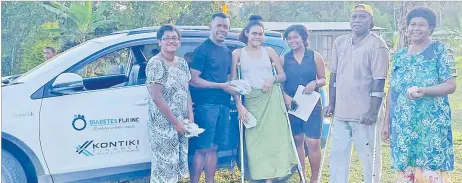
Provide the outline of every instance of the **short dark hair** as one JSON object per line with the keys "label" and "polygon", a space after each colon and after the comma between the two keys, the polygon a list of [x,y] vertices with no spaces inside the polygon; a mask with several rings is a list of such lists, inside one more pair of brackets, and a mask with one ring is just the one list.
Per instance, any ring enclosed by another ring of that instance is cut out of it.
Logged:
{"label": "short dark hair", "polygon": [[54,53],[57,53],[56,49],[54,47],[48,46],[43,49],[46,49],[50,50]]}
{"label": "short dark hair", "polygon": [[212,21],[217,17],[224,18],[225,19],[229,19],[229,15],[226,14],[222,12],[218,13],[213,14],[210,21]]}
{"label": "short dark hair", "polygon": [[181,35],[179,29],[174,26],[175,25],[166,24],[164,25],[162,25],[157,32],[157,40],[161,40],[164,35],[165,32],[168,31],[175,31],[177,33],[178,37],[178,39],[181,39]]}
{"label": "short dark hair", "polygon": [[290,26],[284,31],[283,36],[284,40],[286,40],[290,32],[294,31],[298,33],[301,37],[303,41],[304,46],[307,47],[309,46],[308,38],[308,34],[309,32],[307,28],[305,26],[297,24],[298,25],[292,25]]}
{"label": "short dark hair", "polygon": [[433,31],[436,26],[436,15],[431,9],[424,7],[417,7],[413,9],[407,14],[407,26],[409,26],[412,19],[418,17],[420,17],[426,19],[431,29],[431,33],[433,33]]}
{"label": "short dark hair", "polygon": [[252,15],[249,17],[249,21],[248,24],[244,27],[239,35],[239,41],[240,41],[247,44],[248,40],[248,37],[244,34],[247,33],[248,33],[251,27],[252,28],[254,26],[262,26],[260,27],[264,28],[262,21],[263,20],[261,16],[259,15]]}

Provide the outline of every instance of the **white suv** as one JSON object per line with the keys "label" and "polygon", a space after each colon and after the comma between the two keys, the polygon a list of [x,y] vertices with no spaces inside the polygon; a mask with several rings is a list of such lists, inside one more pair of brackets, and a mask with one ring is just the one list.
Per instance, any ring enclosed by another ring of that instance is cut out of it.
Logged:
{"label": "white suv", "polygon": [[[160,51],[156,39],[157,26],[120,32],[85,42],[57,56],[52,60],[37,67],[19,77],[15,76],[5,80],[2,85],[2,183],[49,182],[100,182],[137,179],[149,175],[151,155],[147,129],[148,113],[148,93],[144,84],[146,77],[145,71],[147,60]],[[185,27],[181,29],[182,43],[177,55],[189,59],[195,47],[208,38],[210,32],[201,28],[189,28]],[[218,166],[222,168],[234,168],[238,156],[238,123],[234,122],[231,130],[233,135],[229,147],[220,147]],[[280,35],[274,33],[266,37],[266,46],[272,46],[280,55],[289,51]],[[230,32],[225,43],[231,50],[244,46],[238,41],[236,32]],[[234,109],[230,116],[232,121],[236,121],[236,114]]]}
{"label": "white suv", "polygon": [[[41,65],[2,86],[2,183],[45,182],[95,182],[133,179],[149,175],[151,155],[147,134],[148,108],[148,94],[144,82],[146,77],[145,70],[147,60],[159,51],[156,38],[156,28],[144,28],[117,33],[85,42],[57,56],[52,60]],[[182,45],[178,52],[179,56],[191,54],[195,47],[209,37],[209,32],[204,30],[182,30]],[[244,45],[236,39],[238,34],[230,33],[225,43],[231,50]],[[238,154],[234,151],[229,153],[223,152],[222,156]]]}

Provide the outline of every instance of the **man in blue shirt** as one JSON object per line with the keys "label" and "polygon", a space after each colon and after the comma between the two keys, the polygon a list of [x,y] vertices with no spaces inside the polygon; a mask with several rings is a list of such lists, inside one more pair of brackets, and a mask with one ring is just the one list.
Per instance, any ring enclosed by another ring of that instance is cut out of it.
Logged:
{"label": "man in blue shirt", "polygon": [[197,183],[204,167],[205,167],[206,179],[206,183],[212,183],[213,181],[217,163],[217,156],[216,154],[218,147],[226,146],[229,138],[229,113],[230,95],[237,96],[228,80],[230,72],[232,60],[232,52],[223,43],[228,32],[230,23],[228,15],[221,13],[217,13],[212,16],[210,26],[210,37],[198,46],[194,51],[191,66],[191,70],[192,80],[190,81],[192,98],[194,105],[194,112],[195,122],[200,127],[206,130],[198,137],[190,139],[190,146],[194,151],[192,166],[190,166],[191,182]]}

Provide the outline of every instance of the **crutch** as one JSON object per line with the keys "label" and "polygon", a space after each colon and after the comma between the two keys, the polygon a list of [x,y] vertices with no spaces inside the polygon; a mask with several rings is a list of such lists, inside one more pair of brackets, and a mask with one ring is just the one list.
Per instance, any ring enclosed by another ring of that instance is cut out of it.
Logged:
{"label": "crutch", "polygon": [[[327,151],[327,147],[329,142],[329,139],[331,135],[332,129],[332,121],[329,121],[329,126],[328,133],[325,144],[324,149],[322,154],[322,158],[320,167],[317,179],[317,183],[320,183],[321,181],[323,168]],[[320,91],[321,95],[321,101],[323,108],[327,106],[327,102],[324,100],[322,100],[326,98],[324,90],[321,89]],[[324,117],[323,119],[323,124],[324,122]]]}
{"label": "crutch", "polygon": [[317,183],[320,183],[321,181],[323,168],[327,151],[327,147],[329,142],[329,140],[331,133],[332,123],[330,123],[328,133],[325,144],[324,149],[322,154],[322,158],[320,168],[318,172]]}
{"label": "crutch", "polygon": [[[241,175],[241,183],[244,183],[244,171],[245,173],[244,166],[244,147],[243,143],[244,143],[243,137],[244,133],[243,123],[239,118],[239,129],[240,151],[240,157]],[[237,67],[237,73],[238,79],[241,79],[241,67],[240,62],[238,62]],[[240,94],[239,97],[241,100],[242,103],[242,97]]]}
{"label": "crutch", "polygon": [[377,150],[376,152],[377,146],[377,134],[378,122],[375,123],[374,132],[374,146],[373,159],[372,176],[372,183],[376,182],[375,181],[375,179],[376,173],[375,175],[376,165],[376,158]]}
{"label": "crutch", "polygon": [[384,115],[383,112],[386,112],[382,110],[386,110],[386,102],[384,107],[384,105],[383,101],[379,112],[379,116],[375,124],[374,131],[374,146],[373,159],[372,176],[372,183],[375,183],[376,171],[376,167],[377,149],[377,136],[378,126],[379,121],[383,120],[384,116],[380,116],[380,115]]}
{"label": "crutch", "polygon": [[321,163],[317,179],[317,182],[320,183],[322,178],[322,174],[325,161],[328,147],[329,140],[332,132],[332,122],[330,121],[328,132],[328,133],[325,143],[324,150],[323,150]]}
{"label": "crutch", "polygon": [[[302,183],[306,183],[305,176],[303,173],[302,165],[301,164],[298,154],[297,150],[292,134],[291,126],[287,110],[284,111],[286,118],[286,119],[288,126],[292,147],[296,157],[297,162],[297,166],[302,182]],[[282,85],[276,84],[278,85],[280,89],[278,93],[280,94],[281,102],[283,109],[286,109],[285,103],[284,103],[282,91],[284,89],[280,86]],[[272,64],[273,75],[277,75],[277,73],[275,68],[275,64],[273,61]]]}

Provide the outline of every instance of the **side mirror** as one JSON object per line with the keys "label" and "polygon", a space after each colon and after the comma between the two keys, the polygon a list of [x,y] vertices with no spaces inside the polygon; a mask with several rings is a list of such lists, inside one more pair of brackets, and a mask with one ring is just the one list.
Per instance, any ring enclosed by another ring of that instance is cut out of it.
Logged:
{"label": "side mirror", "polygon": [[52,85],[51,93],[62,94],[68,94],[73,92],[82,91],[84,88],[83,79],[80,75],[73,73],[63,73],[56,78]]}

